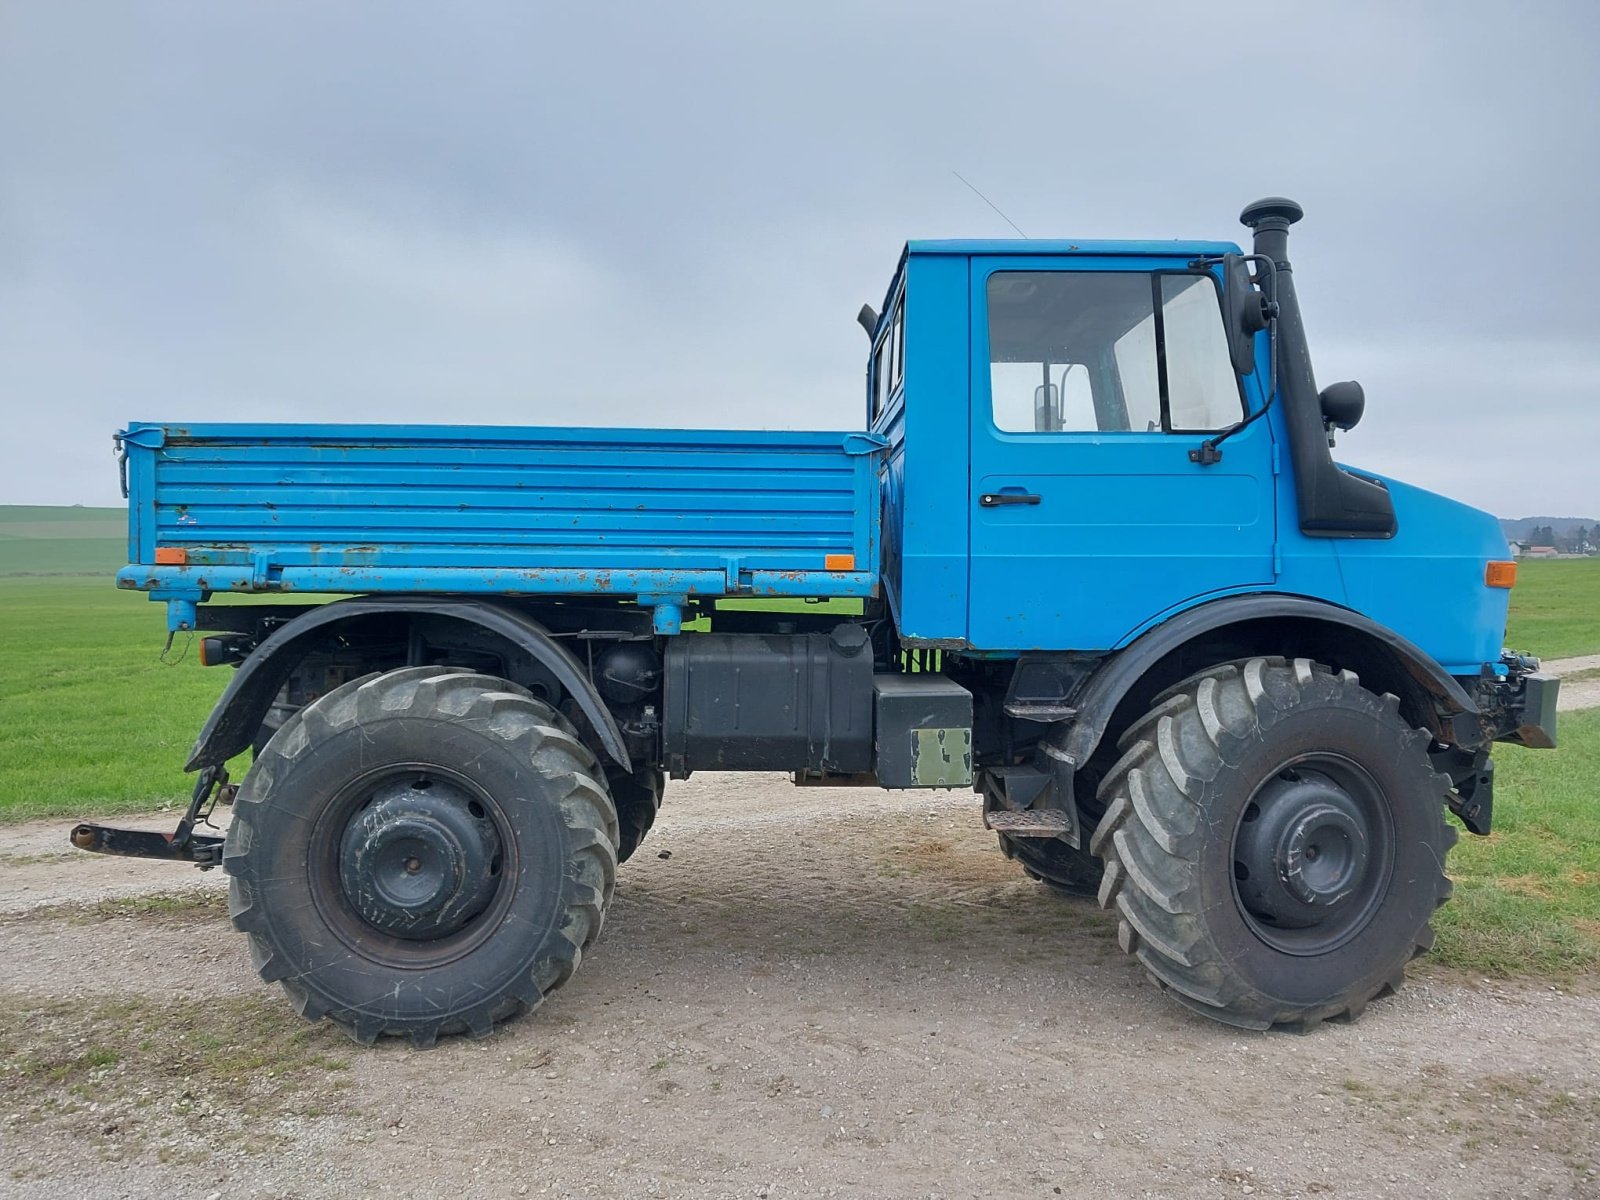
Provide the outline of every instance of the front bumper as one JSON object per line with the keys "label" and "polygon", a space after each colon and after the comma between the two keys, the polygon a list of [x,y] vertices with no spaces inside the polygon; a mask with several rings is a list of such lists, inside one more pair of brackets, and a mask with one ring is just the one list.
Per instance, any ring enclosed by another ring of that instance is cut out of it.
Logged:
{"label": "front bumper", "polygon": [[1554,749],[1557,744],[1557,706],[1560,684],[1559,677],[1539,671],[1539,659],[1507,652],[1498,664],[1486,665],[1477,686],[1476,697],[1485,740],[1500,741],[1537,749]]}
{"label": "front bumper", "polygon": [[1516,738],[1521,744],[1534,748],[1555,748],[1557,741],[1557,704],[1560,685],[1560,677],[1536,672],[1523,677],[1525,693],[1522,724],[1518,728]]}
{"label": "front bumper", "polygon": [[1538,749],[1553,749],[1557,743],[1557,706],[1560,678],[1540,671],[1537,658],[1506,652],[1498,663],[1486,664],[1470,690],[1478,711],[1458,716],[1456,747],[1444,753],[1453,788],[1449,805],[1470,832],[1484,836],[1490,832],[1493,810],[1494,765],[1489,753],[1492,742],[1503,742]]}

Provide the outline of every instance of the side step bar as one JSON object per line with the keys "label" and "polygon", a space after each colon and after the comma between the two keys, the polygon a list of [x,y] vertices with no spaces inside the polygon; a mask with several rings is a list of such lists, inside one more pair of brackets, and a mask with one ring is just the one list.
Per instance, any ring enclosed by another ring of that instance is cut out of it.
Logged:
{"label": "side step bar", "polygon": [[1053,838],[1071,832],[1073,822],[1065,811],[1058,809],[1031,809],[1027,810],[997,810],[986,812],[983,818],[988,829],[1015,837]]}
{"label": "side step bar", "polygon": [[999,796],[987,792],[983,822],[988,829],[1014,837],[1053,838],[1075,834],[1074,813],[1051,803],[1053,776],[1031,765],[1017,764],[991,768],[990,774],[999,786]]}

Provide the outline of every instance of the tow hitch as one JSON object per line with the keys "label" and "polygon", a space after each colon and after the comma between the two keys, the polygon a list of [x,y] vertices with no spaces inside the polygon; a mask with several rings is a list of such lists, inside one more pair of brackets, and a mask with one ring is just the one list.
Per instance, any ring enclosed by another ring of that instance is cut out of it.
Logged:
{"label": "tow hitch", "polygon": [[131,830],[86,823],[75,826],[70,835],[71,843],[79,849],[95,853],[188,862],[206,870],[221,864],[224,837],[193,832],[198,823],[214,829],[209,818],[217,803],[231,804],[238,787],[230,783],[226,769],[220,765],[205,769],[198,778],[187,810],[173,833]]}

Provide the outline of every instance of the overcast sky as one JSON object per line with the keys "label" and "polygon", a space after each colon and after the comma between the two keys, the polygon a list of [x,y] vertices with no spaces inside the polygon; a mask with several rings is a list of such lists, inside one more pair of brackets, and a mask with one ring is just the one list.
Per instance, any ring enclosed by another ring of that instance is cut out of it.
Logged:
{"label": "overcast sky", "polygon": [[1356,377],[1367,386],[1367,420],[1341,443],[1340,457],[1511,515],[1600,516],[1600,5],[1571,4],[1293,5],[1005,3],[921,4],[148,3],[0,0],[0,403],[7,419],[0,503],[118,503],[110,434],[127,420],[331,420],[853,428],[860,424],[866,340],[852,318],[863,300],[877,303],[907,237],[1009,236],[1005,223],[951,175],[970,178],[1031,236],[1243,238],[1236,213],[1260,194],[1289,194],[1307,208],[1290,244],[1320,382]]}

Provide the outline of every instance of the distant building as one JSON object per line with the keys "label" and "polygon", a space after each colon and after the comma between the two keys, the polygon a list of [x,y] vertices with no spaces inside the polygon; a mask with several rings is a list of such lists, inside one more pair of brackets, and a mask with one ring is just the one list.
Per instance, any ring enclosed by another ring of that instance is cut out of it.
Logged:
{"label": "distant building", "polygon": [[1555,547],[1546,545],[1526,547],[1522,556],[1530,559],[1541,558],[1557,558],[1560,554]]}

